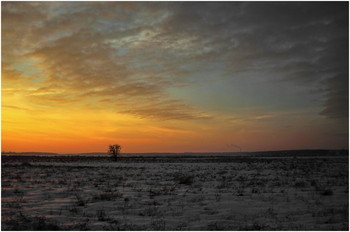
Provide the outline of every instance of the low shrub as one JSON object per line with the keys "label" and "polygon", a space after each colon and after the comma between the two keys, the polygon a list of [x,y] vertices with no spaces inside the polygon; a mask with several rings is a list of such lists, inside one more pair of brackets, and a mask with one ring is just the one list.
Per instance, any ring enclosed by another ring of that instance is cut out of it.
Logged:
{"label": "low shrub", "polygon": [[194,177],[190,175],[181,175],[177,177],[176,176],[176,181],[180,184],[188,185],[192,185],[194,181]]}
{"label": "low shrub", "polygon": [[333,195],[333,191],[331,189],[327,189],[321,192],[323,193],[320,193],[324,196],[329,196]]}
{"label": "low shrub", "polygon": [[104,210],[102,208],[101,210],[97,210],[96,215],[98,219],[98,221],[106,221],[107,219],[106,218],[106,214]]}

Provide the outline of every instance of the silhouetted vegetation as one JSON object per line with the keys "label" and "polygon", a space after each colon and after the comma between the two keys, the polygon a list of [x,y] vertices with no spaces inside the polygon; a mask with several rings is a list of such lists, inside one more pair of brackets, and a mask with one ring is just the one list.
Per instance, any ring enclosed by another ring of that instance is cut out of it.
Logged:
{"label": "silhouetted vegetation", "polygon": [[117,157],[120,153],[121,147],[119,144],[115,144],[113,145],[109,145],[109,153],[111,154],[115,161],[117,161]]}

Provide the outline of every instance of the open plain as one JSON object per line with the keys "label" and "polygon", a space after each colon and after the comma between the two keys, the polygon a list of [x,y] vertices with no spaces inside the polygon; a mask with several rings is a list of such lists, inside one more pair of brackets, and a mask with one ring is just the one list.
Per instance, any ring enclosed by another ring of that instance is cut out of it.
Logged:
{"label": "open plain", "polygon": [[121,157],[118,162],[114,162],[108,157],[70,157],[2,156],[2,230],[349,230],[349,203],[348,156],[288,156],[269,156],[265,154],[260,156],[241,156],[233,157],[211,156],[199,157],[191,156]]}

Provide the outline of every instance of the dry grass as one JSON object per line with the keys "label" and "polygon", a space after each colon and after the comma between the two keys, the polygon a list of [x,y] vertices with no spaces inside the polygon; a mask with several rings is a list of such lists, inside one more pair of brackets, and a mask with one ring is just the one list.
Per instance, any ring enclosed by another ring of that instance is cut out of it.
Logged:
{"label": "dry grass", "polygon": [[347,159],[299,159],[292,166],[289,159],[275,159],[250,159],[244,162],[217,163],[213,162],[203,163],[114,163],[102,162],[98,164],[83,162],[64,163],[52,162],[45,163],[38,161],[26,163],[4,163],[2,169],[2,230],[9,230],[180,230],[348,230],[348,166]]}

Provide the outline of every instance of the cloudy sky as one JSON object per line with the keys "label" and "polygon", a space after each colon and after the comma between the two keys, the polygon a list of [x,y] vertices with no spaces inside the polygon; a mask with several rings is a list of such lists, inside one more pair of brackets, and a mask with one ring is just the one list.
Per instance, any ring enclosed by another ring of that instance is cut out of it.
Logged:
{"label": "cloudy sky", "polygon": [[120,143],[123,148],[122,152],[186,152],[237,151],[234,145],[242,147],[243,151],[322,148],[340,149],[348,147],[348,2],[149,2],[2,2],[2,151],[105,152],[109,143]]}

